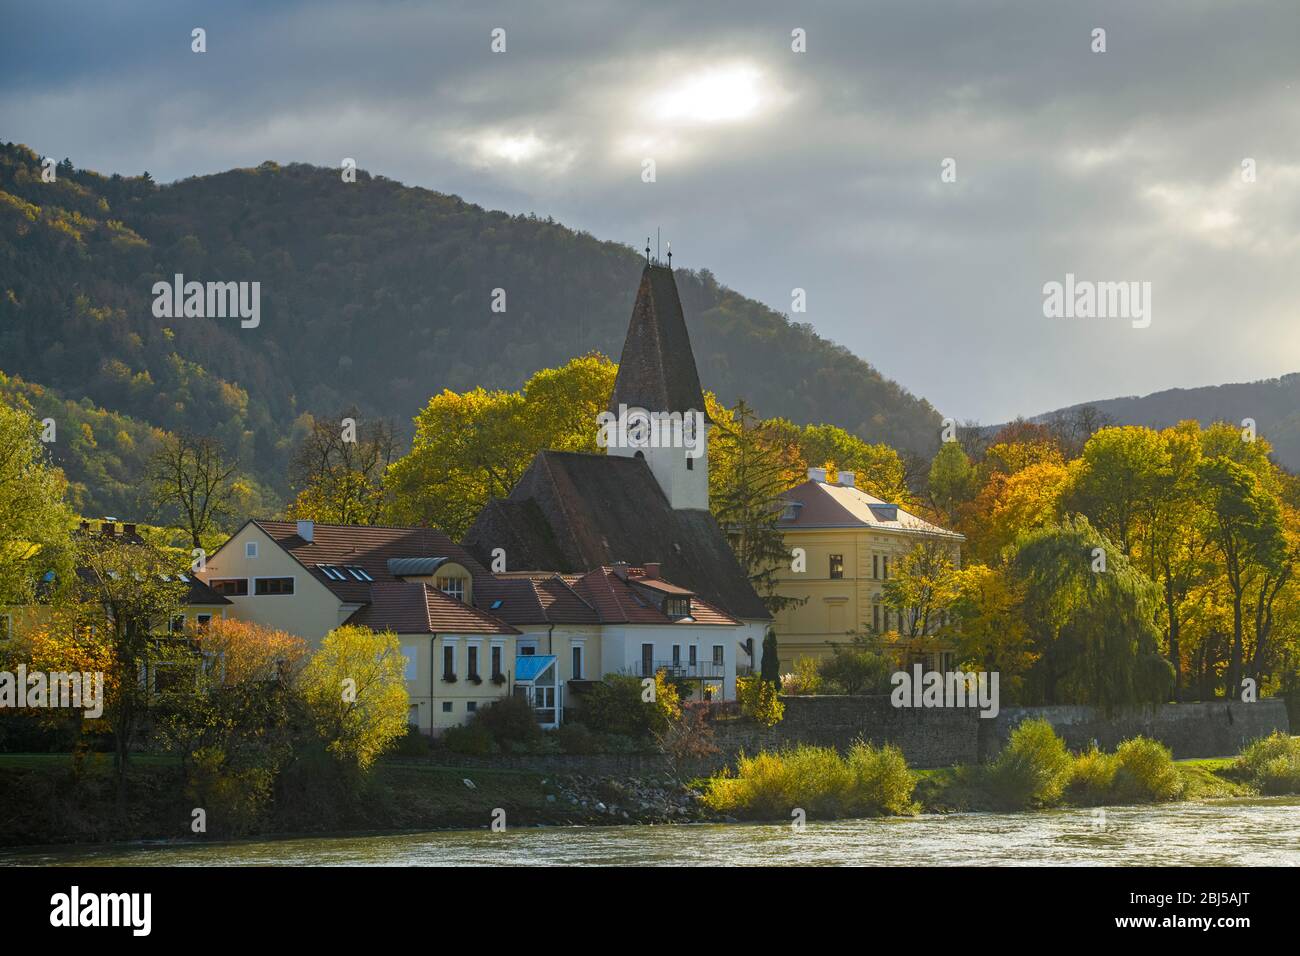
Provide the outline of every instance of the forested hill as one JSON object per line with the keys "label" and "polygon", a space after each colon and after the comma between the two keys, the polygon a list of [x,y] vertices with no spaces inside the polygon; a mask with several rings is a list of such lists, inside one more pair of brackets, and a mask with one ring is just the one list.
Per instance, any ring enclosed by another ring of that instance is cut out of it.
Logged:
{"label": "forested hill", "polygon": [[[1160,391],[1144,396],[1123,397],[1086,403],[1116,423],[1139,425],[1157,428],[1173,425],[1182,420],[1195,419],[1206,425],[1220,420],[1240,425],[1247,418],[1254,420],[1257,432],[1272,444],[1276,460],[1291,471],[1300,473],[1300,373],[1293,373],[1277,378],[1252,382]],[[1072,411],[1080,405],[1035,418],[1041,420]]]}
{"label": "forested hill", "polygon": [[[153,426],[214,432],[236,451],[245,467],[271,483],[280,482],[295,420],[305,410],[333,415],[350,406],[406,424],[431,395],[444,388],[516,387],[532,372],[594,349],[618,358],[643,261],[635,251],[541,219],[487,211],[460,199],[359,172],[355,184],[343,183],[336,169],[269,164],[159,186],[147,177],[106,176],[60,163],[56,183],[42,183],[39,157],[25,146],[0,145],[0,370]],[[708,272],[679,271],[678,280],[703,383],[729,404],[742,396],[763,415],[838,424],[869,440],[922,451],[937,441],[939,418],[931,406],[880,375],[870,365],[784,316],[719,285]],[[260,281],[261,326],[244,329],[237,318],[154,318],[152,284],[178,273],[188,281]],[[493,289],[506,290],[506,312],[491,312]]]}

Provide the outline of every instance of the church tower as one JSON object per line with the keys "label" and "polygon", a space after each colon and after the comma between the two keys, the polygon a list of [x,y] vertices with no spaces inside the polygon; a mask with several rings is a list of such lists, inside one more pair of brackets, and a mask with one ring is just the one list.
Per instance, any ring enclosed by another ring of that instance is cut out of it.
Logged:
{"label": "church tower", "polygon": [[648,261],[643,272],[608,410],[618,416],[621,407],[653,413],[679,413],[689,436],[692,423],[701,421],[699,438],[690,441],[695,451],[683,447],[681,442],[660,443],[660,447],[609,446],[608,455],[643,456],[674,510],[709,509],[707,442],[710,425],[672,268]]}

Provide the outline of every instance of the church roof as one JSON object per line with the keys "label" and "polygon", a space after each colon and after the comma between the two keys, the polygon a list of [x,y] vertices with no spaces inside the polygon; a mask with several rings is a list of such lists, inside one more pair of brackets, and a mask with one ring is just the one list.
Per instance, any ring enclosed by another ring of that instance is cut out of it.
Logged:
{"label": "church roof", "polygon": [[619,368],[608,409],[617,415],[620,404],[653,412],[703,412],[709,422],[693,353],[672,269],[656,264],[647,264],[643,272],[619,364]]}
{"label": "church roof", "polygon": [[488,561],[494,548],[504,548],[508,567],[579,573],[620,562],[639,567],[648,562],[660,562],[663,579],[689,590],[725,614],[737,618],[769,620],[770,616],[712,515],[705,509],[673,509],[644,459],[541,450],[508,497],[492,501],[481,512],[462,543],[470,552]]}

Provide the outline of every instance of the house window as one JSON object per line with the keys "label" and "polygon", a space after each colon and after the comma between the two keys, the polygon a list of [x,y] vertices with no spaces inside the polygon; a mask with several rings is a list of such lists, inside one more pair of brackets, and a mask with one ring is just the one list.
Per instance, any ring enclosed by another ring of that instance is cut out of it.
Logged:
{"label": "house window", "polygon": [[881,616],[881,607],[878,602],[873,605],[872,611],[873,613],[873,622],[872,626],[874,631],[880,632]]}
{"label": "house window", "polygon": [[466,704],[466,708],[467,712],[471,713],[475,713],[477,710],[477,701],[468,701]]}
{"label": "house window", "polygon": [[724,666],[724,645],[713,645],[712,650],[712,663],[716,666]]}
{"label": "house window", "polygon": [[419,724],[419,704],[411,704],[408,709],[408,724],[418,728]]}
{"label": "house window", "polygon": [[687,470],[693,470],[694,466],[694,459],[688,455],[686,458],[686,466]]}
{"label": "house window", "polygon": [[457,577],[440,577],[436,579],[437,588],[449,596],[459,601],[464,602],[464,579]]}
{"label": "house window", "polygon": [[879,555],[873,554],[872,559],[872,575],[873,579],[879,579]]}
{"label": "house window", "polygon": [[681,663],[681,646],[676,644],[672,645],[672,663],[674,667],[679,667]]}
{"label": "house window", "polygon": [[169,632],[173,634],[179,634],[184,632],[186,624],[186,618],[184,614],[180,614],[173,617],[169,625]]}
{"label": "house window", "polygon": [[654,676],[654,645],[650,643],[643,643],[641,646],[641,676],[646,677]]}
{"label": "house window", "polygon": [[294,595],[294,580],[291,576],[281,578],[255,578],[255,594],[259,596],[276,595]]}
{"label": "house window", "polygon": [[443,650],[443,680],[455,680],[455,647],[452,645],[444,645]]}
{"label": "house window", "polygon": [[838,554],[833,554],[829,556],[829,577],[832,579],[839,579],[843,578],[843,556]]}
{"label": "house window", "polygon": [[246,542],[245,549],[246,558],[255,559],[258,557],[258,543],[254,541]]}
{"label": "house window", "polygon": [[572,658],[572,671],[571,678],[577,680],[583,679],[583,645],[574,645],[571,650]]}
{"label": "house window", "polygon": [[479,678],[478,669],[478,663],[479,647],[470,644],[467,649],[468,653],[467,670],[468,677],[472,680]]}
{"label": "house window", "polygon": [[687,597],[675,597],[666,599],[665,603],[664,612],[667,616],[674,618],[684,618],[690,616],[690,599]]}
{"label": "house window", "polygon": [[885,554],[882,558],[882,576],[885,580],[889,578],[889,556]]}
{"label": "house window", "polygon": [[196,616],[196,623],[199,628],[206,628],[210,625],[212,618],[212,614],[200,614]]}
{"label": "house window", "polygon": [[417,680],[417,667],[418,649],[413,646],[403,646],[402,651],[404,659],[404,679],[409,680]]}
{"label": "house window", "polygon": [[502,654],[503,650],[501,646],[493,646],[491,649],[491,662],[492,676],[495,678],[503,675],[502,666]]}
{"label": "house window", "polygon": [[536,643],[531,641],[527,643],[520,643],[518,646],[518,655],[523,656],[532,656],[536,654],[537,648]]}
{"label": "house window", "polygon": [[248,596],[248,579],[215,579],[209,582],[209,586],[218,593],[227,596]]}
{"label": "house window", "polygon": [[698,662],[697,653],[698,649],[694,644],[688,647],[689,657],[689,663],[691,668],[695,668]]}
{"label": "house window", "polygon": [[447,713],[453,712],[453,703],[450,701],[446,701],[441,704],[442,712]]}

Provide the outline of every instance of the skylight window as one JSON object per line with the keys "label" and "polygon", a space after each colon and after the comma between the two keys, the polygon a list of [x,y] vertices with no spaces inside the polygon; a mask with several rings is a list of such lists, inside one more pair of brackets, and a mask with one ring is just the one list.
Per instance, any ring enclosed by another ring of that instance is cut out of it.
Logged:
{"label": "skylight window", "polygon": [[359,581],[374,581],[373,577],[363,568],[356,566],[346,566],[346,570],[351,574],[353,578]]}
{"label": "skylight window", "polygon": [[503,600],[497,599],[491,602],[490,609],[492,610],[496,610],[500,608],[503,604]]}
{"label": "skylight window", "polygon": [[336,581],[343,581],[347,579],[340,569],[332,565],[318,564],[317,567],[328,579]]}

